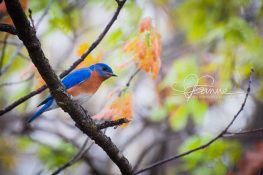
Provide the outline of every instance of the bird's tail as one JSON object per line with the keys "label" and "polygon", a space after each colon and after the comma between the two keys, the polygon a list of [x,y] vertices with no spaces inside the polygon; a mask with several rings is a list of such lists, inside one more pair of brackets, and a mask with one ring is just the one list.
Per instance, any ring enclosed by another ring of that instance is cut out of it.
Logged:
{"label": "bird's tail", "polygon": [[48,101],[43,105],[45,106],[43,106],[38,110],[37,110],[33,116],[26,122],[29,123],[30,123],[37,118],[48,109],[51,105],[53,101],[54,100],[50,100]]}

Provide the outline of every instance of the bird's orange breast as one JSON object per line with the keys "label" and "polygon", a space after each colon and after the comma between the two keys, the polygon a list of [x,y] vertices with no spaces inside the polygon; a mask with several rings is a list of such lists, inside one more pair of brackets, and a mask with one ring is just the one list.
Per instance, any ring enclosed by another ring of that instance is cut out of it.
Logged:
{"label": "bird's orange breast", "polygon": [[68,93],[72,95],[73,96],[77,96],[83,93],[92,94],[94,94],[98,89],[103,81],[107,79],[99,75],[99,73],[95,71],[92,71],[91,74],[92,75],[83,82],[69,89],[68,88]]}

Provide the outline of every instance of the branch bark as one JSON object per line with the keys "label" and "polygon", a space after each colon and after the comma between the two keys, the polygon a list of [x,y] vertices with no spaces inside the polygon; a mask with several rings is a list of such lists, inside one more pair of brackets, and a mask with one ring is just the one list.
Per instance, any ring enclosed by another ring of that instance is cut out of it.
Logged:
{"label": "branch bark", "polygon": [[13,26],[8,24],[0,23],[0,31],[10,33],[8,34],[16,35],[16,28]]}
{"label": "branch bark", "polygon": [[101,130],[102,129],[104,129],[110,127],[116,127],[122,125],[122,124],[130,122],[129,120],[125,118],[122,118],[117,120],[111,121],[106,121],[100,124],[97,124],[97,128]]}
{"label": "branch bark", "polygon": [[122,174],[128,175],[132,174],[132,169],[128,161],[118,149],[111,139],[101,132],[97,127],[95,123],[82,107],[78,104],[72,101],[69,95],[61,83],[59,79],[55,73],[50,65],[48,60],[45,56],[43,51],[42,51],[40,42],[36,36],[34,28],[30,26],[30,23],[27,18],[18,0],[5,0],[6,6],[10,16],[16,28],[18,37],[22,40],[27,50],[32,61],[38,70],[40,74],[46,83],[52,95],[55,99],[57,103],[64,111],[68,113],[75,122],[77,127],[84,133],[94,140],[108,155],[111,159],[119,168]]}
{"label": "branch bark", "polygon": [[263,128],[256,128],[258,129],[253,129],[244,131],[236,132],[226,132],[224,135],[224,137],[231,137],[235,136],[246,135],[246,136],[250,134],[258,133],[262,133],[263,132]]}

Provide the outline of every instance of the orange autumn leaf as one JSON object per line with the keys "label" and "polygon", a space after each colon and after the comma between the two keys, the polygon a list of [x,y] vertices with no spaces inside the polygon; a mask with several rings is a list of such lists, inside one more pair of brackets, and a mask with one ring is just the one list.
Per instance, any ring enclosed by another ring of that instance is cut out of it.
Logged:
{"label": "orange autumn leaf", "polygon": [[45,82],[37,70],[36,71],[35,75],[36,81],[37,81],[35,86],[36,88],[40,88],[42,86],[46,84]]}
{"label": "orange autumn leaf", "polygon": [[124,46],[124,51],[129,52],[133,52],[134,54],[134,60],[138,65],[139,68],[149,73],[153,79],[156,79],[160,69],[161,63],[160,57],[161,49],[160,35],[156,29],[151,25],[151,18],[149,17],[144,19],[143,19],[139,26],[139,31],[136,37],[133,38],[127,42]]}
{"label": "orange autumn leaf", "polygon": [[[99,55],[94,56],[91,54],[88,55],[83,62],[82,62],[76,67],[77,69],[80,68],[89,66],[95,63],[99,63],[97,62],[101,61],[103,55],[102,54],[102,53],[97,54]],[[79,56],[83,55],[85,51],[89,48],[89,44],[86,42],[85,42],[81,44],[80,45],[77,51],[77,55]]]}
{"label": "orange autumn leaf", "polygon": [[[103,109],[100,113],[93,116],[93,118],[98,119],[108,119],[117,120],[123,118],[130,120],[132,119],[133,112],[132,111],[132,98],[131,94],[125,94],[120,97],[116,99],[109,105]],[[121,126],[127,126],[128,124],[127,125],[126,123]]]}
{"label": "orange autumn leaf", "polygon": [[147,17],[145,18],[140,22],[139,29],[140,32],[149,31],[151,28],[151,17]]}
{"label": "orange autumn leaf", "polygon": [[[118,98],[111,104],[110,109],[114,111],[114,115],[112,119],[115,120],[122,118],[127,118],[125,119],[131,120],[132,118],[133,113],[132,110],[132,95],[127,93]],[[124,124],[125,126],[128,124]]]}
{"label": "orange autumn leaf", "polygon": [[135,48],[139,38],[137,37],[136,37],[132,39],[127,42],[124,46],[124,51],[131,51]]}
{"label": "orange autumn leaf", "polygon": [[[9,24],[13,24],[12,20],[8,14],[7,11],[6,6],[4,1],[3,0],[0,4],[0,20],[5,23]],[[23,9],[23,10],[27,9],[28,5],[28,0],[21,0],[19,1]]]}

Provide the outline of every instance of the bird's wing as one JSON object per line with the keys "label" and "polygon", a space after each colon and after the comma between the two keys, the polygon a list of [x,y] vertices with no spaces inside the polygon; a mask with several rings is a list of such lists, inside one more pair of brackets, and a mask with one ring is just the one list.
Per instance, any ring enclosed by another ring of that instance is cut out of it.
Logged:
{"label": "bird's wing", "polygon": [[[91,76],[91,70],[88,68],[82,68],[77,70],[76,70],[72,72],[62,79],[62,83],[66,88],[67,89],[68,89],[78,84],[79,84]],[[42,105],[47,103],[48,101],[53,100],[53,97],[51,95],[49,96],[43,101],[38,105],[38,107]]]}
{"label": "bird's wing", "polygon": [[76,70],[69,74],[63,79],[62,78],[62,83],[66,88],[67,89],[68,89],[76,85],[81,83],[85,80],[91,76],[91,70],[88,68],[82,68],[77,70]]}

